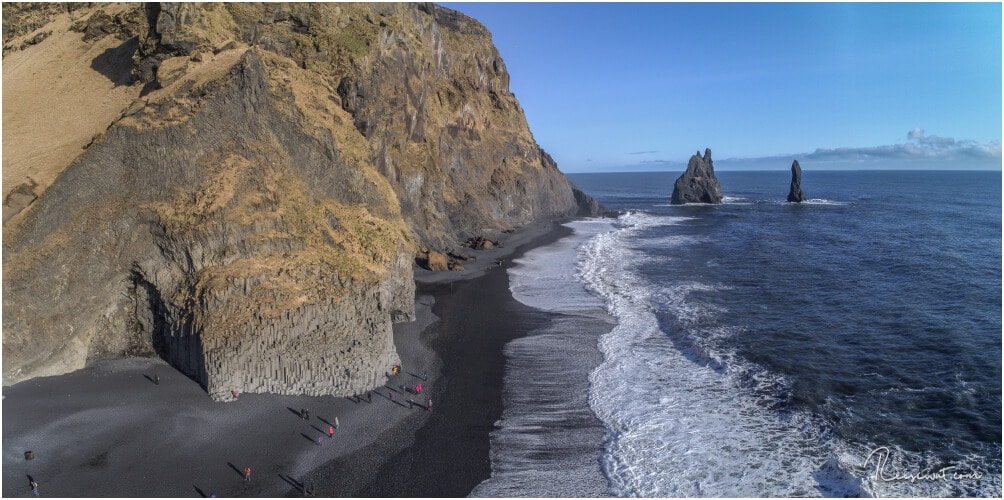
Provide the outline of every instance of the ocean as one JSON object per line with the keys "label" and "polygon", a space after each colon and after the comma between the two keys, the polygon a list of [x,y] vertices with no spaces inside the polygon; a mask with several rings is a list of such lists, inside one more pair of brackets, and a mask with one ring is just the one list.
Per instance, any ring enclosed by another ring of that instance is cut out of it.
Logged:
{"label": "ocean", "polygon": [[555,321],[507,345],[503,415],[491,435],[492,476],[471,493],[476,496],[1001,496],[1002,229],[1001,172],[883,171],[802,171],[807,204],[786,204],[790,171],[719,172],[725,203],[714,206],[668,204],[677,173],[571,174],[570,180],[615,213],[614,217],[571,221],[572,236],[526,253],[509,271],[513,296],[522,303],[554,313]]}

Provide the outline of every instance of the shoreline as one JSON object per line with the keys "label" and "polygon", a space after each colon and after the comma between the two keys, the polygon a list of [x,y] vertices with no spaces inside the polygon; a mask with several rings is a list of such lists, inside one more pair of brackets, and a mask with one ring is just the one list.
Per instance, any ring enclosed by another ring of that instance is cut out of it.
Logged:
{"label": "shoreline", "polygon": [[[527,251],[552,243],[571,234],[571,230],[555,222],[536,225],[523,233],[519,231],[503,242],[504,248],[478,253],[479,265],[465,268],[463,272],[433,273],[417,278],[416,307],[420,305],[436,319],[421,331],[421,342],[435,352],[436,383],[431,385],[434,408],[427,418],[399,426],[384,433],[373,446],[338,458],[313,471],[311,476],[319,486],[316,493],[323,496],[402,497],[465,497],[491,475],[490,434],[502,414],[505,362],[503,348],[509,341],[526,335],[529,330],[548,320],[550,314],[525,306],[514,299],[509,289],[508,266]],[[506,259],[501,266],[494,264],[496,258]]]}
{"label": "shoreline", "polygon": [[[514,301],[509,290],[506,270],[523,252],[556,241],[571,232],[558,221],[532,223],[502,237],[503,248],[475,252],[479,259],[461,271],[433,273],[416,268],[416,322],[394,324],[394,342],[402,358],[403,373],[391,378],[389,386],[410,385],[427,369],[434,412],[417,405],[409,411],[397,390],[393,407],[381,388],[370,399],[242,393],[234,402],[214,403],[199,385],[159,359],[134,358],[96,362],[71,374],[33,379],[3,388],[3,497],[30,495],[29,476],[37,481],[42,496],[299,496],[304,485],[320,496],[464,496],[490,475],[489,434],[501,413],[505,342],[526,333],[528,325],[510,325],[510,318],[524,314],[545,314]],[[492,344],[488,348],[467,333],[482,328]],[[325,432],[336,416],[341,423],[330,440]],[[494,318],[489,325],[471,325],[471,315],[478,319]],[[243,467],[252,467],[252,482],[243,482]],[[310,422],[298,417],[301,407],[310,409]],[[34,451],[35,460],[25,460],[24,451]],[[427,391],[415,400],[422,406]],[[313,441],[323,434],[321,445]]]}

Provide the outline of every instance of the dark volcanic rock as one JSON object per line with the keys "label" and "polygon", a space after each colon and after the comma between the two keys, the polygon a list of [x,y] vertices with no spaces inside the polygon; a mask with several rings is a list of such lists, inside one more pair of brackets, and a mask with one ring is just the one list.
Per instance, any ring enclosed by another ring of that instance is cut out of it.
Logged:
{"label": "dark volcanic rock", "polygon": [[[109,35],[130,40],[115,52],[115,74],[136,76],[120,79],[139,96],[46,186],[29,184],[5,191],[3,238],[3,383],[65,373],[95,360],[138,355],[159,355],[203,385],[214,399],[231,399],[231,392],[354,395],[384,384],[386,368],[400,362],[393,343],[392,323],[413,319],[415,249],[445,249],[473,235],[490,235],[534,221],[594,213],[600,207],[574,187],[534,140],[518,101],[509,89],[509,76],[487,30],[475,20],[431,4],[225,4],[217,6],[182,3],[86,7],[89,21],[71,33],[68,13],[63,24],[52,23],[52,39],[94,45]],[[25,54],[37,54],[42,44],[26,46]],[[79,42],[87,29],[95,36]],[[12,6],[4,5],[5,24]],[[32,136],[42,145],[50,138]]]}
{"label": "dark volcanic rock", "polygon": [[672,204],[698,203],[717,204],[722,203],[722,193],[720,184],[714,172],[710,148],[707,148],[703,159],[698,152],[692,156],[688,163],[686,171],[676,180],[671,200]]}
{"label": "dark volcanic rock", "polygon": [[800,203],[806,201],[806,198],[800,187],[801,181],[801,169],[797,160],[794,160],[791,169],[792,175],[789,193],[787,197],[787,202]]}

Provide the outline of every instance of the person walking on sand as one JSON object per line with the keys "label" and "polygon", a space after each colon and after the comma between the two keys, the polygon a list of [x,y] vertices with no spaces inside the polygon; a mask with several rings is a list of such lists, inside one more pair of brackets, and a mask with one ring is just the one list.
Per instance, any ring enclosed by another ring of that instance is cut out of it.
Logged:
{"label": "person walking on sand", "polygon": [[323,436],[318,436],[316,441],[317,445],[318,446],[322,446],[322,442]]}
{"label": "person walking on sand", "polygon": [[413,409],[413,406],[414,402],[412,398],[409,398],[408,401],[409,405],[409,409]]}
{"label": "person walking on sand", "polygon": [[423,388],[422,384],[417,384],[415,388],[415,390],[417,394],[421,394]]}
{"label": "person walking on sand", "polygon": [[154,377],[154,381],[155,385],[159,385],[160,383],[160,379],[158,374],[155,374]]}
{"label": "person walking on sand", "polygon": [[329,425],[328,430],[328,434],[329,438],[333,437],[334,429],[334,427]]}
{"label": "person walking on sand", "polygon": [[423,381],[427,381],[428,377],[428,372],[426,369],[423,373]]}
{"label": "person walking on sand", "polygon": [[337,416],[336,416],[334,420],[334,426],[336,430],[338,428],[340,424],[339,425],[339,420]]}
{"label": "person walking on sand", "polygon": [[251,469],[247,466],[244,470],[244,481],[247,482],[251,482]]}
{"label": "person walking on sand", "polygon": [[35,497],[39,497],[38,483],[33,479],[31,479],[29,483],[32,492]]}
{"label": "person walking on sand", "polygon": [[427,409],[427,410],[431,412],[432,410],[432,403],[431,397],[428,402]]}

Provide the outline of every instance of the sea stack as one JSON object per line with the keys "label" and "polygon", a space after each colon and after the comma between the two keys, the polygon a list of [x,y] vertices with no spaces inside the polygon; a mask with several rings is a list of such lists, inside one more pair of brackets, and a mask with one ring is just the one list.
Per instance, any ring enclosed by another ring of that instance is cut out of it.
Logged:
{"label": "sea stack", "polygon": [[722,203],[722,193],[720,184],[714,172],[710,148],[707,148],[702,159],[699,151],[690,158],[686,171],[676,180],[671,200],[671,204],[699,203],[716,204]]}
{"label": "sea stack", "polygon": [[800,187],[801,181],[801,169],[797,160],[794,160],[791,169],[791,175],[790,189],[787,198],[787,202],[798,203],[806,201],[806,198]]}

